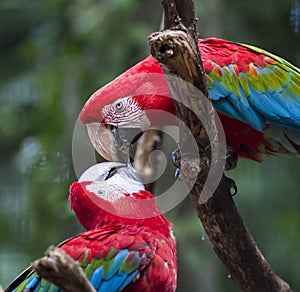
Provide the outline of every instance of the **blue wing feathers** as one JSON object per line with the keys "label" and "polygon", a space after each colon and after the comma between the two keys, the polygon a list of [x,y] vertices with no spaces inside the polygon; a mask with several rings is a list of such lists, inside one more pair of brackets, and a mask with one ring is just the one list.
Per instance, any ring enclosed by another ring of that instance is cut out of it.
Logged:
{"label": "blue wing feathers", "polygon": [[[267,93],[260,94],[261,99],[257,97],[258,94],[252,91],[252,95],[249,99],[249,100],[254,107],[255,108],[267,116],[271,119],[278,120],[282,117],[289,118],[290,114],[288,110],[287,111],[287,106],[284,102],[283,100],[278,103],[274,103],[273,100],[272,95],[271,95]],[[264,112],[262,112],[261,108],[264,108]]]}
{"label": "blue wing feathers", "polygon": [[[126,287],[130,282],[136,278],[139,273],[138,267],[139,268],[144,257],[144,254],[140,255],[139,252],[131,251],[126,249],[122,249],[112,258],[106,260],[96,259],[91,262],[84,267],[84,270],[91,272],[91,275],[89,281],[98,292],[108,291],[111,292],[115,292],[120,291]],[[41,278],[33,271],[32,271],[24,281],[22,285],[11,291],[40,292],[55,292],[62,291],[57,286]]]}
{"label": "blue wing feathers", "polygon": [[98,292],[102,292],[109,291],[113,292],[114,291],[118,292],[125,288],[137,275],[140,272],[136,271],[130,274],[126,274],[125,272],[114,276],[113,280],[107,281],[103,281],[100,286]]}
{"label": "blue wing feathers", "polygon": [[124,250],[120,250],[113,259],[112,264],[108,272],[104,275],[104,279],[107,280],[109,280],[117,273],[122,262],[123,261],[126,259],[129,253],[129,251],[125,249]]}
{"label": "blue wing feathers", "polygon": [[120,288],[128,276],[128,274],[124,273],[116,275],[114,281],[108,281],[102,282],[102,284],[98,291],[119,291]]}
{"label": "blue wing feathers", "polygon": [[[141,261],[138,252],[131,252],[127,249],[123,249],[118,252],[109,262],[102,265],[95,270],[92,275],[90,279],[91,283],[98,292],[103,291],[120,291],[126,287],[139,273],[138,267]],[[128,272],[125,271],[128,270]]]}
{"label": "blue wing feathers", "polygon": [[[238,111],[232,104],[229,100],[225,99],[223,100],[221,102],[221,100],[214,102],[214,107],[221,112],[225,113],[229,116],[234,117],[239,120],[242,121],[243,121],[243,117],[241,116],[241,112]],[[213,96],[212,93],[211,96]]]}
{"label": "blue wing feathers", "polygon": [[98,289],[100,285],[103,278],[103,266],[100,266],[100,267],[96,269],[92,275],[92,277],[90,279],[91,284],[92,284],[97,291],[98,291]]}
{"label": "blue wing feathers", "polygon": [[[246,45],[237,44],[251,50],[251,54],[264,55],[265,66],[258,66],[255,61],[247,63],[245,61],[245,70],[241,69],[244,61],[240,59],[239,69],[235,64],[228,62],[228,65],[221,66],[211,61],[213,65],[212,71],[207,73],[209,82],[209,90],[214,106],[223,113],[250,125],[258,131],[262,131],[272,124],[292,129],[299,129],[300,125],[300,69],[294,66],[288,62],[261,49]],[[221,58],[231,57],[227,55]]]}
{"label": "blue wing feathers", "polygon": [[[248,124],[259,131],[263,131],[266,127],[268,123],[272,123],[289,128],[296,128],[300,127],[300,86],[291,80],[288,74],[280,72],[275,78],[271,78],[271,75],[268,75],[270,68],[257,68],[258,74],[264,75],[260,84],[256,85],[242,73],[240,73],[238,90],[232,91],[228,90],[228,86],[227,81],[214,82],[209,89],[215,107],[222,112],[230,116]],[[285,79],[285,83],[281,84],[279,83]],[[232,68],[229,72],[233,72]],[[299,96],[295,94],[299,92]]]}
{"label": "blue wing feathers", "polygon": [[221,98],[219,97],[226,97],[230,95],[230,92],[224,87],[222,83],[216,82],[209,90],[211,97],[211,98],[213,101],[217,101]]}
{"label": "blue wing feathers", "polygon": [[[241,102],[236,102],[233,100],[238,100],[238,96],[232,94],[225,99],[213,101],[214,107],[220,111],[243,122],[251,125],[251,126],[261,132],[265,127],[265,121],[261,113],[254,108],[247,102],[247,106]],[[213,100],[216,100],[216,92],[214,88],[210,90],[210,94]],[[231,97],[236,96],[233,98]]]}
{"label": "blue wing feathers", "polygon": [[25,287],[22,290],[18,287],[12,291],[34,292],[58,292],[62,290],[57,287],[57,286],[43,279],[42,279],[34,272],[26,281]]}
{"label": "blue wing feathers", "polygon": [[38,291],[38,287],[39,289],[41,279],[37,277],[34,275],[32,276],[26,284],[25,289],[25,291]]}

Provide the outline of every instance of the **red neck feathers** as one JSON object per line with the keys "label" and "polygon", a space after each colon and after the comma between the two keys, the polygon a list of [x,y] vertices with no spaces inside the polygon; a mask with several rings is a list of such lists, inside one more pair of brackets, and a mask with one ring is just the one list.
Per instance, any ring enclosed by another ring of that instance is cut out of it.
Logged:
{"label": "red neck feathers", "polygon": [[[99,197],[91,199],[91,194],[86,191],[85,184],[90,182],[75,182],[71,185],[69,197],[71,205],[71,209],[75,212],[79,221],[86,230],[91,230],[104,225],[136,225],[158,229],[167,236],[170,232],[171,225],[161,214],[159,209],[155,204],[155,197],[149,192],[142,190],[138,193],[128,194],[122,198],[118,199],[114,202],[110,202]],[[118,216],[119,214],[123,216]]]}

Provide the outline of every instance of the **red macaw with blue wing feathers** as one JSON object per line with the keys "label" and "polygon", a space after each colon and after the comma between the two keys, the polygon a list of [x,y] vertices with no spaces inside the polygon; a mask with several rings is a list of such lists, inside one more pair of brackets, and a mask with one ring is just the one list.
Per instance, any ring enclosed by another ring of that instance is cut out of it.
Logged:
{"label": "red macaw with blue wing feathers", "polygon": [[[272,156],[279,154],[300,154],[300,69],[283,59],[256,47],[214,38],[206,38],[198,41],[209,90],[213,105],[217,111],[222,122],[228,146],[230,146],[235,157],[243,157],[258,161],[262,160],[261,154]],[[93,94],[84,107],[80,116],[81,121],[88,126],[94,145],[100,154],[109,160],[111,159],[110,146],[111,141],[107,137],[102,139],[101,134],[93,135],[93,126],[100,123],[117,127],[140,127],[162,125],[176,125],[176,120],[159,121],[159,116],[152,117],[147,115],[147,110],[153,109],[166,111],[175,115],[175,110],[172,100],[168,96],[168,85],[163,75],[160,80],[143,77],[152,73],[163,74],[161,67],[151,55],[145,59]]]}
{"label": "red macaw with blue wing feathers", "polygon": [[[59,247],[71,256],[81,266],[90,282],[98,292],[105,291],[176,291],[177,277],[176,244],[172,234],[171,225],[161,214],[159,209],[155,204],[155,198],[151,193],[147,192],[133,168],[121,163],[102,163],[89,168],[81,177],[78,182],[73,183],[70,188],[70,197],[71,207],[76,214],[78,219],[87,231],[80,234],[63,242]],[[33,269],[29,268],[24,272],[8,287],[6,291],[53,291],[61,291],[57,286],[39,277]]]}

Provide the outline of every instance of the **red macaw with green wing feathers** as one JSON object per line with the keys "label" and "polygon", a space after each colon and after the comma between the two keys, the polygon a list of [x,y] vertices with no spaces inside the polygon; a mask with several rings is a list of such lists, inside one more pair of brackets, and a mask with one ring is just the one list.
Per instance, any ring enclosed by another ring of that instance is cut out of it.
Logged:
{"label": "red macaw with green wing feathers", "polygon": [[[209,90],[213,105],[218,113],[224,129],[227,144],[232,150],[235,157],[243,157],[257,161],[263,160],[261,154],[273,156],[279,154],[300,154],[300,69],[283,59],[256,47],[232,42],[215,38],[206,38],[198,41]],[[156,116],[147,115],[147,111],[152,109],[166,111],[175,115],[173,101],[167,96],[168,90],[166,79],[162,76],[160,80],[152,80],[146,77],[151,73],[163,74],[161,67],[151,55],[144,60],[131,68],[114,80],[94,93],[83,108],[80,117],[81,121],[88,126],[92,141],[98,152],[107,159],[111,160],[110,145],[111,141],[107,137],[103,138],[101,134],[93,135],[93,126],[100,123],[117,127],[139,127],[161,125],[176,125],[176,120],[169,119],[162,121]]]}
{"label": "red macaw with green wing feathers", "polygon": [[[70,197],[71,206],[80,222],[87,231],[63,242],[59,247],[73,257],[83,269],[90,282],[98,292],[105,291],[115,292],[120,291],[149,291],[171,292],[175,291],[177,282],[177,271],[176,248],[175,240],[172,234],[171,225],[162,215],[155,202],[155,198],[151,193],[147,192],[133,168],[126,164],[109,162],[95,165],[87,170],[81,177],[78,182],[73,183],[70,188]],[[30,267],[21,274],[5,291],[31,291],[35,292],[50,291],[54,292],[61,291],[58,287],[42,278]]]}

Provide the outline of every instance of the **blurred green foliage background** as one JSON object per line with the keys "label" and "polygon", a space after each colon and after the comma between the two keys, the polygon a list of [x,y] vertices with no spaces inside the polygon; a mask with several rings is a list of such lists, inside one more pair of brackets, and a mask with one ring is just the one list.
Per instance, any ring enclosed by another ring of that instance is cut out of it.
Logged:
{"label": "blurred green foliage background", "polygon": [[[0,61],[0,174],[0,285],[5,286],[34,259],[41,256],[47,247],[83,230],[69,209],[68,198],[68,187],[76,178],[72,163],[72,136],[74,126],[81,108],[91,93],[140,60],[148,55],[146,36],[159,29],[162,12],[160,1],[116,0],[86,0],[78,1],[56,0],[3,0],[0,5]],[[239,190],[235,200],[246,223],[266,258],[277,273],[290,283],[295,291],[300,288],[300,224],[300,181],[299,177],[300,159],[296,158],[266,158],[262,165],[249,161],[240,161],[237,169],[227,174],[236,180]],[[283,57],[299,66],[300,62],[299,13],[297,0],[254,0],[250,1],[230,0],[196,0],[196,12],[199,19],[199,32],[202,37],[213,36],[256,45]],[[168,218],[174,222],[178,245],[179,274],[178,291],[238,291],[223,266],[215,255],[188,198],[168,214]],[[170,177],[174,172],[174,168],[170,168]]]}

